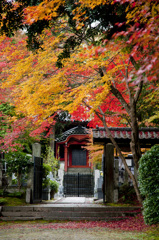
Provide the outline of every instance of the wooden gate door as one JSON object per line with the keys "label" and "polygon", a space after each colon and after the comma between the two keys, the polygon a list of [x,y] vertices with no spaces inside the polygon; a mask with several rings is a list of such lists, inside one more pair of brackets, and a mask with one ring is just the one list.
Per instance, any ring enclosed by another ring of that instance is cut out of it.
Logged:
{"label": "wooden gate door", "polygon": [[72,149],[72,166],[79,166],[83,165],[81,166],[86,166],[87,164],[86,150],[85,150],[78,148],[74,148],[76,149]]}
{"label": "wooden gate door", "polygon": [[91,174],[76,174],[66,173],[64,176],[63,184],[64,188],[64,194],[67,198],[67,196],[86,197],[93,197],[94,195],[94,176]]}

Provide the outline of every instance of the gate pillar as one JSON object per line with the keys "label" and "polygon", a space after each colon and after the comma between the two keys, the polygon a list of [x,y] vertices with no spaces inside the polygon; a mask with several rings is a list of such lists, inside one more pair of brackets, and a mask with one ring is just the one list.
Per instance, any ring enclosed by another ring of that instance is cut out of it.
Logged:
{"label": "gate pillar", "polygon": [[32,203],[34,200],[35,182],[35,177],[34,170],[35,166],[33,165],[35,165],[34,160],[35,162],[35,158],[40,158],[41,154],[41,145],[38,143],[34,143],[32,146],[32,160],[33,166],[30,167],[30,171],[29,171],[27,183],[26,198],[26,203]]}
{"label": "gate pillar", "polygon": [[114,201],[114,148],[113,144],[109,144],[111,143],[104,145],[104,182],[103,186],[104,198],[103,197],[104,202],[113,203]]}

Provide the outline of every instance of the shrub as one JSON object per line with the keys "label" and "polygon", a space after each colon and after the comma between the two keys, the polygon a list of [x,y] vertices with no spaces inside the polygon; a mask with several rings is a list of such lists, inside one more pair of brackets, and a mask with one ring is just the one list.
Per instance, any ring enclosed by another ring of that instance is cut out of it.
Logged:
{"label": "shrub", "polygon": [[34,164],[30,161],[30,155],[29,157],[26,153],[19,151],[21,150],[18,150],[14,152],[9,152],[5,154],[5,160],[4,160],[7,164],[7,173],[10,177],[14,173],[17,178],[17,183],[20,191],[20,189],[22,184],[22,180],[23,174],[25,174],[29,172],[29,168]]}
{"label": "shrub", "polygon": [[3,205],[7,203],[7,200],[4,198],[0,198],[0,205]]}
{"label": "shrub", "polygon": [[51,194],[51,198],[54,198],[54,194],[58,192],[58,190],[59,184],[55,181],[50,180],[50,184]]}
{"label": "shrub", "polygon": [[0,197],[3,196],[3,189],[0,189]]}
{"label": "shrub", "polygon": [[43,163],[43,178],[42,185],[43,189],[47,188],[49,185],[49,181],[51,180],[46,176],[48,176],[52,169],[50,165],[48,164]]}
{"label": "shrub", "polygon": [[16,192],[12,193],[8,193],[7,196],[10,197],[22,198],[23,197],[23,193],[21,192]]}
{"label": "shrub", "polygon": [[119,203],[132,204],[136,204],[137,201],[135,192],[134,187],[129,185],[130,184],[125,183],[123,184],[119,187]]}
{"label": "shrub", "polygon": [[12,179],[12,185],[17,185],[18,182],[17,179]]}
{"label": "shrub", "polygon": [[59,184],[55,181],[50,180],[50,187],[51,191],[53,191],[55,193],[59,192],[58,191]]}
{"label": "shrub", "polygon": [[159,145],[155,145],[141,157],[139,164],[139,186],[141,193],[142,194],[144,198],[143,205],[144,210],[143,212],[145,223],[150,225],[153,224],[159,223]]}

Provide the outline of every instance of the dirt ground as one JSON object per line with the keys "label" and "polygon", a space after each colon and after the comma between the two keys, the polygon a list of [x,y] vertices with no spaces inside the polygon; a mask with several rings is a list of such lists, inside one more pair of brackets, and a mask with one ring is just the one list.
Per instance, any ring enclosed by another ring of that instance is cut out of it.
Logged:
{"label": "dirt ground", "polygon": [[145,239],[142,233],[124,232],[117,230],[112,230],[98,227],[86,229],[87,228],[81,229],[61,229],[48,228],[46,223],[42,228],[38,226],[28,226],[28,224],[15,224],[17,225],[12,225],[5,227],[0,229],[0,239],[3,240],[122,240]]}

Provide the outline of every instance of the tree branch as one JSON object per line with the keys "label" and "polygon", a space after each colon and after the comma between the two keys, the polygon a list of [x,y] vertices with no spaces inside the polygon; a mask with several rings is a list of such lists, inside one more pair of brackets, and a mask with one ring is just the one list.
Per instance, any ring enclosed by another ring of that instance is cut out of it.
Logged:
{"label": "tree branch", "polygon": [[130,107],[125,100],[122,95],[117,88],[115,88],[112,84],[110,90],[114,95],[120,102],[125,109],[128,114],[130,115]]}
{"label": "tree branch", "polygon": [[138,100],[141,92],[142,90],[143,84],[143,80],[141,80],[139,84],[138,88],[134,97],[135,104],[136,103],[137,103]]}
{"label": "tree branch", "polygon": [[136,62],[134,58],[130,55],[130,60],[135,69],[138,70],[139,68],[139,66]]}
{"label": "tree branch", "polygon": [[[138,87],[138,91],[137,89],[135,96],[134,97],[135,104],[137,102],[139,97],[142,90],[143,84],[143,80],[141,80]],[[138,70],[139,69],[139,65],[136,63],[135,59],[131,56],[130,55],[130,60],[135,69]]]}

